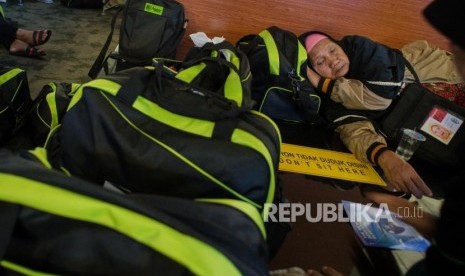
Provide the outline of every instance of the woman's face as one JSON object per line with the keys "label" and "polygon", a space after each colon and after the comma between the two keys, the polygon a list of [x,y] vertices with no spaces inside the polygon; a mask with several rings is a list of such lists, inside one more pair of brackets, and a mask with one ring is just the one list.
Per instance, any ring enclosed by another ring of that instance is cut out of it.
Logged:
{"label": "woman's face", "polygon": [[431,128],[432,133],[439,137],[439,138],[443,139],[447,139],[450,133],[447,129],[445,129],[442,127],[438,125],[432,125]]}
{"label": "woman's face", "polygon": [[326,38],[317,43],[311,50],[309,53],[309,58],[314,70],[321,76],[327,78],[335,79],[336,78],[345,76],[349,70],[349,60],[347,56],[341,47],[330,39]]}

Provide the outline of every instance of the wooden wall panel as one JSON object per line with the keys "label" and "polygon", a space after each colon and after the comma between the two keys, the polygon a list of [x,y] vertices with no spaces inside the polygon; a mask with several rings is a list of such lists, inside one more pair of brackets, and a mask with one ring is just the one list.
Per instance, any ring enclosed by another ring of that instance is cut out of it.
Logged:
{"label": "wooden wall panel", "polygon": [[257,33],[268,26],[275,25],[299,34],[309,30],[319,30],[329,33],[337,39],[345,35],[352,34],[364,35],[383,43],[398,48],[407,43],[417,39],[425,39],[434,44],[444,48],[448,47],[447,40],[431,27],[423,18],[422,10],[431,0],[289,0],[285,1],[279,0],[179,0],[186,7],[186,15],[189,20],[186,36],[181,44],[178,57],[183,57],[187,50],[193,45],[188,35],[203,30],[209,37],[222,36],[234,44],[243,35]]}

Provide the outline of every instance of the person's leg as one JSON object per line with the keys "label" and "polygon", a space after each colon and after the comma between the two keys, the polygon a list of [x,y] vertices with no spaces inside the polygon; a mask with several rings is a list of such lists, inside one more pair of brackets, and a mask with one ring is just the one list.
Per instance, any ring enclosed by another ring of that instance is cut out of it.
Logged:
{"label": "person's leg", "polygon": [[12,22],[7,20],[0,16],[0,44],[4,46],[7,50],[9,50],[12,43],[16,38],[17,27]]}

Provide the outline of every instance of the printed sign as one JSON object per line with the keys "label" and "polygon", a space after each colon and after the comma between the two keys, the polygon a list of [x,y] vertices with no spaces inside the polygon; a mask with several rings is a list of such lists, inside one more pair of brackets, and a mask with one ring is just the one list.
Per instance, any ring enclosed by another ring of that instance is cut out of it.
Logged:
{"label": "printed sign", "polygon": [[421,130],[430,135],[441,142],[447,145],[451,140],[462,124],[463,122],[463,118],[437,106],[434,106],[427,118],[421,127]]}
{"label": "printed sign", "polygon": [[338,179],[378,185],[383,186],[387,186],[384,181],[369,163],[360,162],[353,154],[334,151],[288,144],[282,144],[279,168],[281,171],[285,171],[305,174]]}

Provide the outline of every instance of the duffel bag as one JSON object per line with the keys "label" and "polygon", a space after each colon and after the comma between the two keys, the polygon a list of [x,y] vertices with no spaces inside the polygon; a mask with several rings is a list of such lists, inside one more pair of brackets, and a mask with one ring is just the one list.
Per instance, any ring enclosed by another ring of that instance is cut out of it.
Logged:
{"label": "duffel bag", "polygon": [[327,123],[319,113],[321,100],[317,93],[316,89],[312,86],[306,77],[306,71],[307,54],[304,47],[300,42],[297,36],[293,33],[275,26],[271,26],[258,34],[248,35],[244,36],[236,43],[237,47],[245,53],[248,58],[252,75],[252,97],[257,103],[254,108],[266,114],[275,120],[320,125]]}
{"label": "duffel bag", "polygon": [[[155,275],[267,275],[267,255],[263,222],[256,208],[242,201],[227,199],[205,199],[191,200],[143,194],[119,194],[87,182],[47,168],[38,162],[24,159],[2,149],[0,158],[0,275]],[[37,149],[32,154],[48,166],[43,150]]]}
{"label": "duffel bag", "polygon": [[15,68],[7,66],[0,65],[0,146],[5,145],[10,138],[18,131],[24,122],[24,118],[28,111],[32,102],[30,94],[26,71],[19,68]]}
{"label": "duffel bag", "polygon": [[195,47],[191,48],[183,62],[179,71],[176,75],[176,78],[216,93],[236,102],[238,106],[251,109],[254,103],[251,97],[251,75],[249,63],[246,55],[227,41],[224,41],[216,44],[210,42],[200,47]]}
{"label": "duffel bag", "polygon": [[40,147],[46,147],[49,139],[54,132],[58,129],[61,124],[61,121],[71,99],[77,89],[79,88],[80,84],[74,83],[62,83],[50,82],[43,87],[38,97],[35,101],[25,121],[23,133],[29,137],[32,145],[31,148]]}
{"label": "duffel bag", "polygon": [[81,86],[73,97],[63,120],[59,135],[62,164],[72,174],[97,183],[110,182],[132,192],[143,192],[187,198],[208,197],[241,199],[259,208],[265,203],[271,203],[275,195],[276,176],[280,151],[280,135],[276,126],[266,115],[238,106],[236,102],[218,94],[178,79],[159,64],[157,69],[135,68],[120,72],[103,79],[97,79]]}

